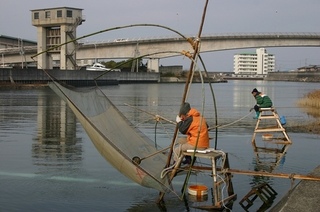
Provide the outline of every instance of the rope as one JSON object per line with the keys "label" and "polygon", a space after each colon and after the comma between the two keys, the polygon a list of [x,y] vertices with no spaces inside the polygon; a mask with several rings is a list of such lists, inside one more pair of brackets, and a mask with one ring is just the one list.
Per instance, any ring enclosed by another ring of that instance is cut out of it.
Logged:
{"label": "rope", "polygon": [[222,177],[218,174],[217,176],[222,180],[224,185],[223,185],[221,194],[222,204],[225,209],[227,209],[227,210],[232,212],[232,210],[225,205],[224,200],[224,192],[227,186],[227,184],[223,177]]}
{"label": "rope", "polygon": [[[159,115],[150,113],[148,112],[128,104],[124,104],[126,105],[142,112],[146,113],[155,117],[156,118],[152,118],[157,120],[155,121],[162,120],[163,120],[169,123],[176,125],[176,122],[175,122],[171,120],[169,120],[169,119]],[[232,125],[242,120],[247,117],[252,113],[254,112],[252,111],[250,112],[244,116],[230,123],[223,125],[218,125],[214,127],[209,127],[208,129],[209,131],[213,129],[220,128],[218,129],[223,128],[224,128],[228,126]],[[160,122],[161,124],[163,123],[161,122]],[[147,119],[150,120],[152,119]],[[138,126],[137,124],[136,126]]]}
{"label": "rope", "polygon": [[210,131],[212,129],[219,128],[223,128],[234,124],[240,121],[250,115],[253,111],[250,112],[246,115],[242,117],[241,118],[234,121],[228,124],[224,125],[219,125],[214,127],[210,127],[209,130]]}
{"label": "rope", "polygon": [[[168,173],[172,171],[176,164],[176,160],[175,163],[174,162],[171,166],[164,168],[161,172],[161,178],[164,178]],[[172,152],[178,159],[178,155],[174,150],[174,148]],[[178,151],[180,154],[181,150],[181,145],[179,145],[179,151]],[[175,142],[176,144],[176,141]]]}

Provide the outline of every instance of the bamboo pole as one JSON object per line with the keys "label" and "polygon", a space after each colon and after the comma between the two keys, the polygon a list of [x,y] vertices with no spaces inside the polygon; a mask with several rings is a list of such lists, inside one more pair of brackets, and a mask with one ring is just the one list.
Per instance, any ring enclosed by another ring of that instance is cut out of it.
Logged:
{"label": "bamboo pole", "polygon": [[[237,174],[246,175],[256,176],[271,177],[285,178],[292,179],[309,180],[316,181],[320,181],[320,176],[306,175],[297,174],[293,173],[273,173],[261,171],[240,170],[236,169],[228,169],[222,170],[221,168],[217,168],[217,171],[225,173]],[[204,170],[208,171],[212,170],[212,167],[206,166],[208,167],[198,166],[192,166],[192,169],[195,170]]]}
{"label": "bamboo pole", "polygon": [[316,181],[320,181],[320,176],[304,175],[292,173],[291,174],[285,173],[272,173],[260,171],[241,170],[233,169],[225,169],[227,170],[222,172],[236,174],[249,175],[256,176],[273,177],[293,179],[309,180]]}
{"label": "bamboo pole", "polygon": [[[221,168],[217,168],[217,172],[236,174],[249,175],[254,176],[273,177],[283,178],[294,179],[307,180],[320,181],[320,176],[306,175],[297,174],[293,173],[273,173],[261,171],[242,170],[234,169],[230,169],[230,168],[223,170]],[[192,169],[195,170],[200,170],[211,171],[212,169],[212,167],[206,166],[192,166]]]}
{"label": "bamboo pole", "polygon": [[[206,0],[205,5],[203,11],[202,17],[198,34],[198,36],[195,42],[194,43],[194,48],[193,59],[191,63],[190,68],[189,74],[186,82],[185,87],[184,93],[181,105],[185,102],[189,88],[190,88],[191,80],[194,72],[195,66],[195,62],[198,57],[199,57],[200,49],[200,40],[205,20],[207,8],[208,6],[209,0]],[[184,195],[186,188],[187,183],[188,183],[191,172],[191,170],[190,168],[185,179],[184,183],[182,187],[182,195]],[[170,179],[170,181],[172,181],[175,175],[174,170],[171,174]],[[198,144],[199,138],[199,133],[198,136],[195,146],[199,145]],[[192,164],[194,161],[195,152],[192,157]]]}
{"label": "bamboo pole", "polygon": [[[181,103],[181,105],[185,102],[187,94],[187,92],[190,86],[191,81],[191,77],[193,74],[195,64],[194,62],[197,57],[198,57],[199,51],[199,45],[202,31],[206,14],[207,7],[209,2],[210,1],[206,0],[203,12],[199,30],[198,35],[198,39],[192,44],[194,45],[193,47],[194,51],[192,56],[193,60],[191,62],[189,71],[187,79],[185,85],[185,87]],[[171,145],[170,152],[169,150],[169,155],[167,159],[166,167],[170,167],[169,166],[173,152],[174,143],[176,138],[178,134],[178,125],[176,125],[173,138]],[[160,203],[163,202],[164,193],[160,191],[158,201],[156,202]],[[174,170],[171,174],[171,175],[168,180],[170,184],[173,179],[175,174],[175,171]]]}

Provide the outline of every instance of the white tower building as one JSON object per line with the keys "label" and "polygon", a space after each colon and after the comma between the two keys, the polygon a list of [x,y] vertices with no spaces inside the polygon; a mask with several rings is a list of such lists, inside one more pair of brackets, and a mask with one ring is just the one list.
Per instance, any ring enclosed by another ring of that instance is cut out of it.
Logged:
{"label": "white tower building", "polygon": [[[63,7],[57,8],[51,8],[31,10],[32,14],[32,25],[37,27],[38,49],[38,53],[50,49],[47,53],[39,55],[37,58],[38,68],[44,68],[53,69],[53,61],[56,61],[60,63],[60,69],[67,69],[71,70],[76,68],[76,54],[77,42],[73,41],[76,37],[76,30],[77,26],[81,25],[84,20],[82,17],[82,9],[77,8]],[[51,48],[60,44],[67,43],[65,42],[69,42],[69,43],[60,47],[56,48]]]}

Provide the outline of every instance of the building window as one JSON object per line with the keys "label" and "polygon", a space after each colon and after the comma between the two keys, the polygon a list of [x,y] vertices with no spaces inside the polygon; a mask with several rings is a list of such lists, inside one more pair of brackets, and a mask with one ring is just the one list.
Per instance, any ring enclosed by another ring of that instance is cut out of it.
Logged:
{"label": "building window", "polygon": [[58,10],[57,12],[57,16],[58,18],[62,17],[62,10]]}
{"label": "building window", "polygon": [[50,18],[50,11],[46,11],[45,14],[45,18]]}
{"label": "building window", "polygon": [[72,17],[72,10],[67,10],[67,17]]}
{"label": "building window", "polygon": [[39,19],[39,12],[34,12],[34,19]]}

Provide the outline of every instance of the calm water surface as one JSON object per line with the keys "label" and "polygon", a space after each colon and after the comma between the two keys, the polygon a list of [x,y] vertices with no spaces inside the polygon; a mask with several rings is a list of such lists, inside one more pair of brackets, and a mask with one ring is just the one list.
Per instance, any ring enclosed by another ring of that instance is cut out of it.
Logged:
{"label": "calm water surface", "polygon": [[[66,106],[49,88],[29,90],[0,90],[0,211],[161,211],[154,203],[158,196],[157,191],[139,186],[123,176],[100,156],[81,126],[72,113]],[[166,123],[159,123],[156,129],[153,117],[140,111],[142,110],[161,115],[173,121],[178,111],[184,86],[183,84],[130,84],[124,85],[105,87],[104,90],[123,113],[147,135],[160,146],[165,147],[170,144],[174,126]],[[225,125],[246,116],[255,102],[250,91],[255,87],[270,95],[280,115],[285,115],[289,126],[314,119],[296,106],[296,101],[307,93],[315,89],[320,89],[319,83],[273,82],[256,81],[229,81],[228,83],[214,84],[215,97],[217,101],[218,119],[219,124]],[[218,148],[228,152],[231,168],[246,170],[256,170],[256,161],[251,144],[251,138],[255,123],[251,115],[234,124],[219,130],[218,139]],[[288,132],[293,142],[281,164],[275,168],[275,172],[307,174],[320,164],[318,154],[320,149],[319,135]],[[234,175],[232,181],[238,197],[232,208],[233,211],[244,211],[238,203],[250,190],[253,185],[263,181],[268,182],[278,193],[275,203],[298,182],[285,179],[256,177],[241,175]],[[214,125],[214,112],[212,98],[207,86],[202,89],[200,84],[194,84],[187,100],[195,107],[202,111],[202,103],[206,104],[205,111],[209,124]],[[173,195],[165,195],[166,211],[198,211],[187,206]],[[256,204],[249,211],[256,211],[261,205],[258,199]],[[199,181],[200,177],[192,177],[190,181],[195,182]],[[129,104],[139,108],[139,111],[125,105]]]}

